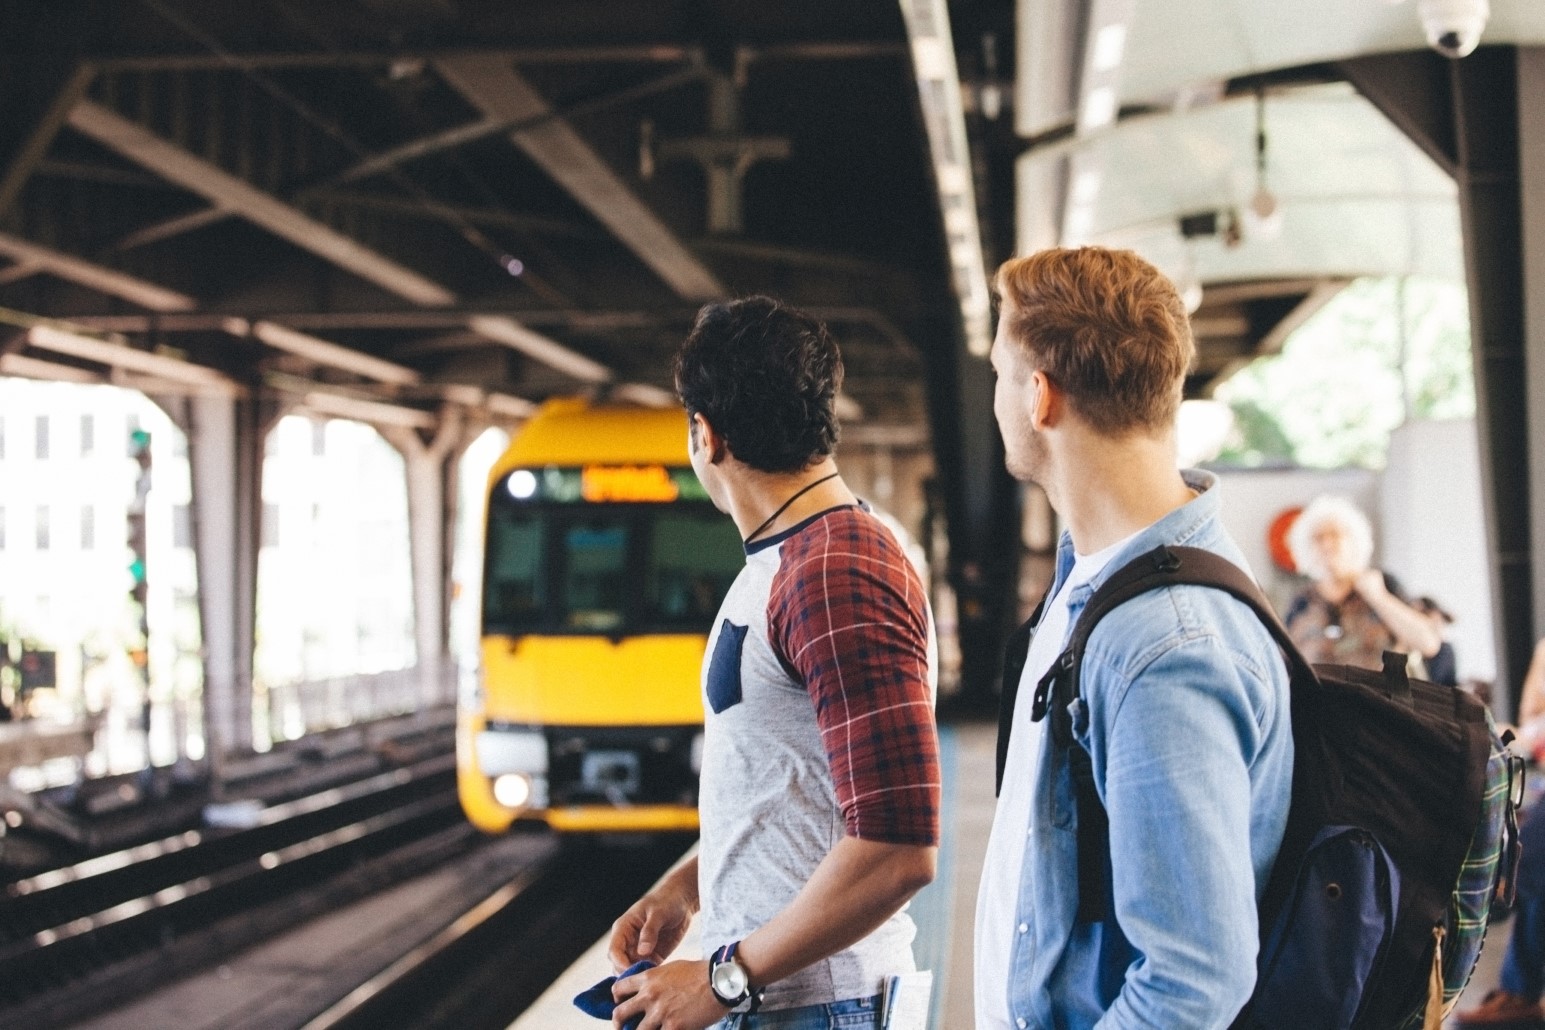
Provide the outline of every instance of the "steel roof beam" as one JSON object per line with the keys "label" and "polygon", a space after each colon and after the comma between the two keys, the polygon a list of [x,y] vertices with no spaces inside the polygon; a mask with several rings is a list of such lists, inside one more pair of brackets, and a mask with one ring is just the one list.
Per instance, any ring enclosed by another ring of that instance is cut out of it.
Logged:
{"label": "steel roof beam", "polygon": [[[389,259],[313,219],[298,210],[149,131],[145,127],[93,102],[81,101],[69,115],[70,126],[160,176],[208,199],[218,210],[229,211],[421,307],[449,307],[459,302],[456,294],[440,284]],[[539,361],[588,383],[610,380],[611,370],[505,316],[462,317],[464,324],[492,340],[511,346]],[[271,320],[289,328],[299,328],[281,319]]]}
{"label": "steel roof beam", "polygon": [[612,233],[683,299],[702,302],[724,296],[728,292],[718,279],[636,195],[621,178],[563,119],[547,118],[552,108],[516,71],[508,58],[497,54],[459,57],[435,61],[434,66],[440,75],[487,118],[513,122],[543,119],[532,127],[510,133],[510,139]]}
{"label": "steel roof beam", "polygon": [[[49,97],[33,111],[25,112],[28,96],[8,98],[7,104],[22,111],[13,111],[12,118],[23,122],[24,129],[16,138],[0,140],[0,216],[9,210],[53,143],[69,112],[84,94],[94,75],[94,68],[88,64],[67,59],[48,68],[46,56],[15,62],[25,68],[29,77],[52,75],[58,84]],[[43,81],[29,83],[33,96],[42,91]]]}
{"label": "steel roof beam", "polygon": [[91,101],[81,101],[68,115],[71,127],[168,180],[210,201],[216,208],[228,210],[318,256],[422,307],[455,304],[457,297],[446,288],[339,233],[233,175],[159,137],[141,125]]}
{"label": "steel roof beam", "polygon": [[14,261],[20,269],[30,270],[29,274],[46,273],[158,312],[173,312],[188,311],[196,307],[195,299],[185,294],[9,234],[0,233],[0,254]]}

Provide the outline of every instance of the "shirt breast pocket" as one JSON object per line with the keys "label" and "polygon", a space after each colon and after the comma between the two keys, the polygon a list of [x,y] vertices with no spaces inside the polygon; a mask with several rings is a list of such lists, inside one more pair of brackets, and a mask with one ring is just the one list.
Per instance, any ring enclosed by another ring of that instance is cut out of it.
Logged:
{"label": "shirt breast pocket", "polygon": [[741,661],[745,637],[749,626],[739,626],[726,619],[722,623],[709,665],[706,688],[709,705],[715,714],[720,714],[742,701]]}

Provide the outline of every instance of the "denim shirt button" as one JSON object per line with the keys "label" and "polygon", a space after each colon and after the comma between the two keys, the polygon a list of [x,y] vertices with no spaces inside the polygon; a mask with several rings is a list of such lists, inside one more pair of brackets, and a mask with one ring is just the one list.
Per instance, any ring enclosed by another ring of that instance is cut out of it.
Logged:
{"label": "denim shirt button", "polygon": [[1025,1019],[1021,1017],[1016,1019],[1016,1026],[1022,1030],[1027,1027],[1027,1023]]}
{"label": "denim shirt button", "polygon": [[1018,924],[1017,930],[1019,934],[1025,934],[1028,930],[1028,926],[1026,922],[1022,922]]}

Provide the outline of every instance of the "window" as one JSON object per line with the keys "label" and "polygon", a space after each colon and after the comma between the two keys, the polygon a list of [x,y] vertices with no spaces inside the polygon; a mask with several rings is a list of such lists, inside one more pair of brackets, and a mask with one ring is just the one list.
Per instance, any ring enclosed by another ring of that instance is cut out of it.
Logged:
{"label": "window", "polygon": [[715,510],[695,508],[685,509],[663,509],[653,521],[645,579],[644,602],[649,623],[706,632],[733,580],[744,565],[744,548],[734,522]]}
{"label": "window", "polygon": [[320,420],[313,420],[311,424],[312,442],[312,454],[318,457],[325,456],[326,421]]}
{"label": "window", "polygon": [[50,548],[50,514],[48,505],[39,505],[36,510],[35,539],[36,550],[45,551]]}
{"label": "window", "polygon": [[40,414],[36,419],[36,428],[35,439],[36,459],[45,461],[49,456],[49,416]]}
{"label": "window", "polygon": [[577,630],[608,631],[619,629],[624,619],[628,527],[614,517],[597,513],[579,520],[562,533],[562,554],[566,558],[563,587],[567,603],[566,627]]}
{"label": "window", "polygon": [[547,577],[543,559],[544,520],[535,512],[523,513],[507,512],[492,520],[488,528],[487,583],[484,596],[485,620],[493,633],[503,629],[529,629],[541,622],[543,610],[547,607]]}
{"label": "window", "polygon": [[490,634],[547,633],[601,634],[706,632],[727,589],[744,564],[744,551],[733,523],[706,503],[654,504],[555,504],[503,501],[497,491],[490,500],[484,597],[484,632]]}
{"label": "window", "polygon": [[80,513],[80,545],[82,550],[88,551],[94,549],[94,507],[88,504],[83,506]]}
{"label": "window", "polygon": [[94,427],[94,416],[90,414],[82,414],[80,425],[80,453],[82,457],[89,457],[95,452]]}
{"label": "window", "polygon": [[135,446],[133,438],[135,432],[141,428],[139,417],[134,414],[130,414],[127,419],[125,438],[126,455],[130,457],[135,457]]}

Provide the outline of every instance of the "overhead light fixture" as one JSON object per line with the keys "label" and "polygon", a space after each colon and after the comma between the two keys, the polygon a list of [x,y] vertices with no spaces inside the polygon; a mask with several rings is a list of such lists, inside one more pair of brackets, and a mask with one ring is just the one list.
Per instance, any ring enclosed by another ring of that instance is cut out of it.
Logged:
{"label": "overhead light fixture", "polygon": [[303,396],[303,406],[318,414],[358,421],[373,425],[420,429],[434,429],[439,420],[434,414],[423,410],[347,396],[323,391],[310,391]]}
{"label": "overhead light fixture", "polygon": [[1266,242],[1274,241],[1282,235],[1284,220],[1279,201],[1267,184],[1267,141],[1265,115],[1265,90],[1258,90],[1256,96],[1256,124],[1255,147],[1256,169],[1256,189],[1242,215],[1245,222],[1245,230],[1248,237]]}
{"label": "overhead light fixture", "polygon": [[28,329],[27,340],[31,346],[93,361],[184,385],[213,389],[223,392],[237,392],[241,388],[234,381],[216,370],[163,355],[142,351],[123,343],[99,339],[52,326],[38,325]]}
{"label": "overhead light fixture", "polygon": [[[371,356],[272,322],[258,321],[250,326],[251,335],[272,347],[298,356],[319,364],[352,372],[373,380],[398,385],[417,385],[422,377],[413,369]],[[231,320],[230,328],[238,328],[243,320]]]}
{"label": "overhead light fixture", "polygon": [[1123,21],[1105,25],[1096,33],[1093,50],[1093,69],[1097,72],[1109,72],[1115,70],[1122,62],[1127,34],[1127,26]]}
{"label": "overhead light fixture", "polygon": [[979,299],[987,294],[987,280],[972,177],[961,158],[969,152],[964,119],[964,102],[951,34],[947,0],[906,0],[902,6],[939,202],[949,237],[951,282],[961,314],[961,323],[968,353],[985,359],[991,348],[991,319],[984,313]]}
{"label": "overhead light fixture", "polygon": [[1085,96],[1080,110],[1079,127],[1080,132],[1094,132],[1115,122],[1117,111],[1117,98],[1115,88],[1109,84],[1092,90]]}
{"label": "overhead light fixture", "polygon": [[1002,112],[1003,90],[998,81],[998,58],[997,35],[991,31],[982,36],[983,81],[978,91],[979,109],[984,117],[990,120],[996,120]]}

